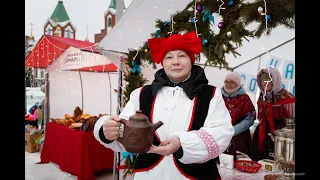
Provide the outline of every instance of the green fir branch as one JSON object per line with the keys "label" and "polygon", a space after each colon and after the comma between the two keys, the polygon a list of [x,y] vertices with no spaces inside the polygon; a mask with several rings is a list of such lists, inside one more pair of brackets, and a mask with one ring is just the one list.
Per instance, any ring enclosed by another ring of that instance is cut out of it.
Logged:
{"label": "green fir branch", "polygon": [[132,175],[134,174],[133,169],[134,165],[136,161],[136,155],[133,155],[133,163],[130,158],[131,157],[127,157],[125,160],[125,164],[127,167],[127,168],[123,170],[123,174],[122,179],[124,180],[126,179],[128,175]]}

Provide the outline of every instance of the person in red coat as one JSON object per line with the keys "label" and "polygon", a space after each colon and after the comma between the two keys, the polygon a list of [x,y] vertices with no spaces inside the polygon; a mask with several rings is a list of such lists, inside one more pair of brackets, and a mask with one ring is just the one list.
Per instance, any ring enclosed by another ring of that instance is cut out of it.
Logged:
{"label": "person in red coat", "polygon": [[295,118],[295,97],[289,92],[283,88],[282,83],[281,74],[277,69],[273,68],[265,69],[261,69],[257,75],[257,84],[261,92],[257,102],[258,108],[257,119],[259,120],[259,124],[256,128],[252,139],[250,156],[252,160],[257,161],[263,159],[274,159],[274,143],[270,137],[270,133],[272,133],[276,130],[281,129],[285,126],[285,118]]}
{"label": "person in red coat", "polygon": [[250,97],[246,94],[245,90],[241,85],[240,80],[241,82],[241,75],[236,72],[230,72],[225,78],[224,85],[221,90],[225,104],[229,112],[232,119],[232,124],[234,128],[234,134],[229,147],[225,152],[227,154],[235,155],[237,150],[248,155],[250,149],[251,137],[249,128],[252,126],[255,118],[255,109]]}

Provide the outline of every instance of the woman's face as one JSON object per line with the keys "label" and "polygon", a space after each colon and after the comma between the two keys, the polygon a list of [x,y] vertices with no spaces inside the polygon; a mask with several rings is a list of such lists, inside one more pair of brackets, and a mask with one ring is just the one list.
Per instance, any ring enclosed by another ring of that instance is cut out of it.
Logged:
{"label": "woman's face", "polygon": [[261,81],[262,86],[263,90],[264,91],[268,92],[272,90],[273,85],[272,81],[269,80],[269,79],[265,79]]}
{"label": "woman's face", "polygon": [[168,78],[173,81],[179,82],[183,81],[187,78],[190,73],[192,66],[190,57],[184,51],[180,50],[175,50],[173,51],[169,51],[165,56],[162,64],[165,72]]}
{"label": "woman's face", "polygon": [[236,82],[235,82],[232,80],[225,80],[224,83],[224,88],[227,90],[232,90],[236,88],[237,88],[237,86]]}

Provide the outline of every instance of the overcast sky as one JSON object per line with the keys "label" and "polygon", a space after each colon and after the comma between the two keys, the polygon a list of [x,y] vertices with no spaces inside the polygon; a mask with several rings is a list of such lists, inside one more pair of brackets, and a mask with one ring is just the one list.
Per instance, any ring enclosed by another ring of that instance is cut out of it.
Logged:
{"label": "overcast sky", "polygon": [[[104,14],[107,10],[110,4],[110,0],[63,0],[63,3],[66,10],[70,19],[77,29],[76,34],[76,39],[85,40],[87,32],[85,27],[88,27],[88,36],[90,42],[94,42],[94,34],[99,33],[104,27]],[[30,35],[31,29],[31,23],[33,24],[32,31],[36,41],[41,37],[44,31],[44,24],[49,17],[50,17],[59,1],[57,0],[25,0],[25,35]],[[124,0],[126,8],[133,0]]]}

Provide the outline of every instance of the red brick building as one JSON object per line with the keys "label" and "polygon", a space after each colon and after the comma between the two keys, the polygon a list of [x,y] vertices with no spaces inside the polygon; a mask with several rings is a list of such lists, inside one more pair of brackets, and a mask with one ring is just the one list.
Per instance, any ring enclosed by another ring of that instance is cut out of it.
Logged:
{"label": "red brick building", "polygon": [[101,32],[94,35],[94,41],[95,43],[99,43],[111,30],[115,24],[116,22],[116,0],[111,0],[108,9],[104,15],[104,22],[105,26],[104,29],[101,29]]}
{"label": "red brick building", "polygon": [[58,3],[52,14],[50,18],[48,18],[46,22],[44,24],[44,34],[60,36],[62,37],[76,39],[76,28],[71,21],[64,6],[62,1],[58,1]]}

